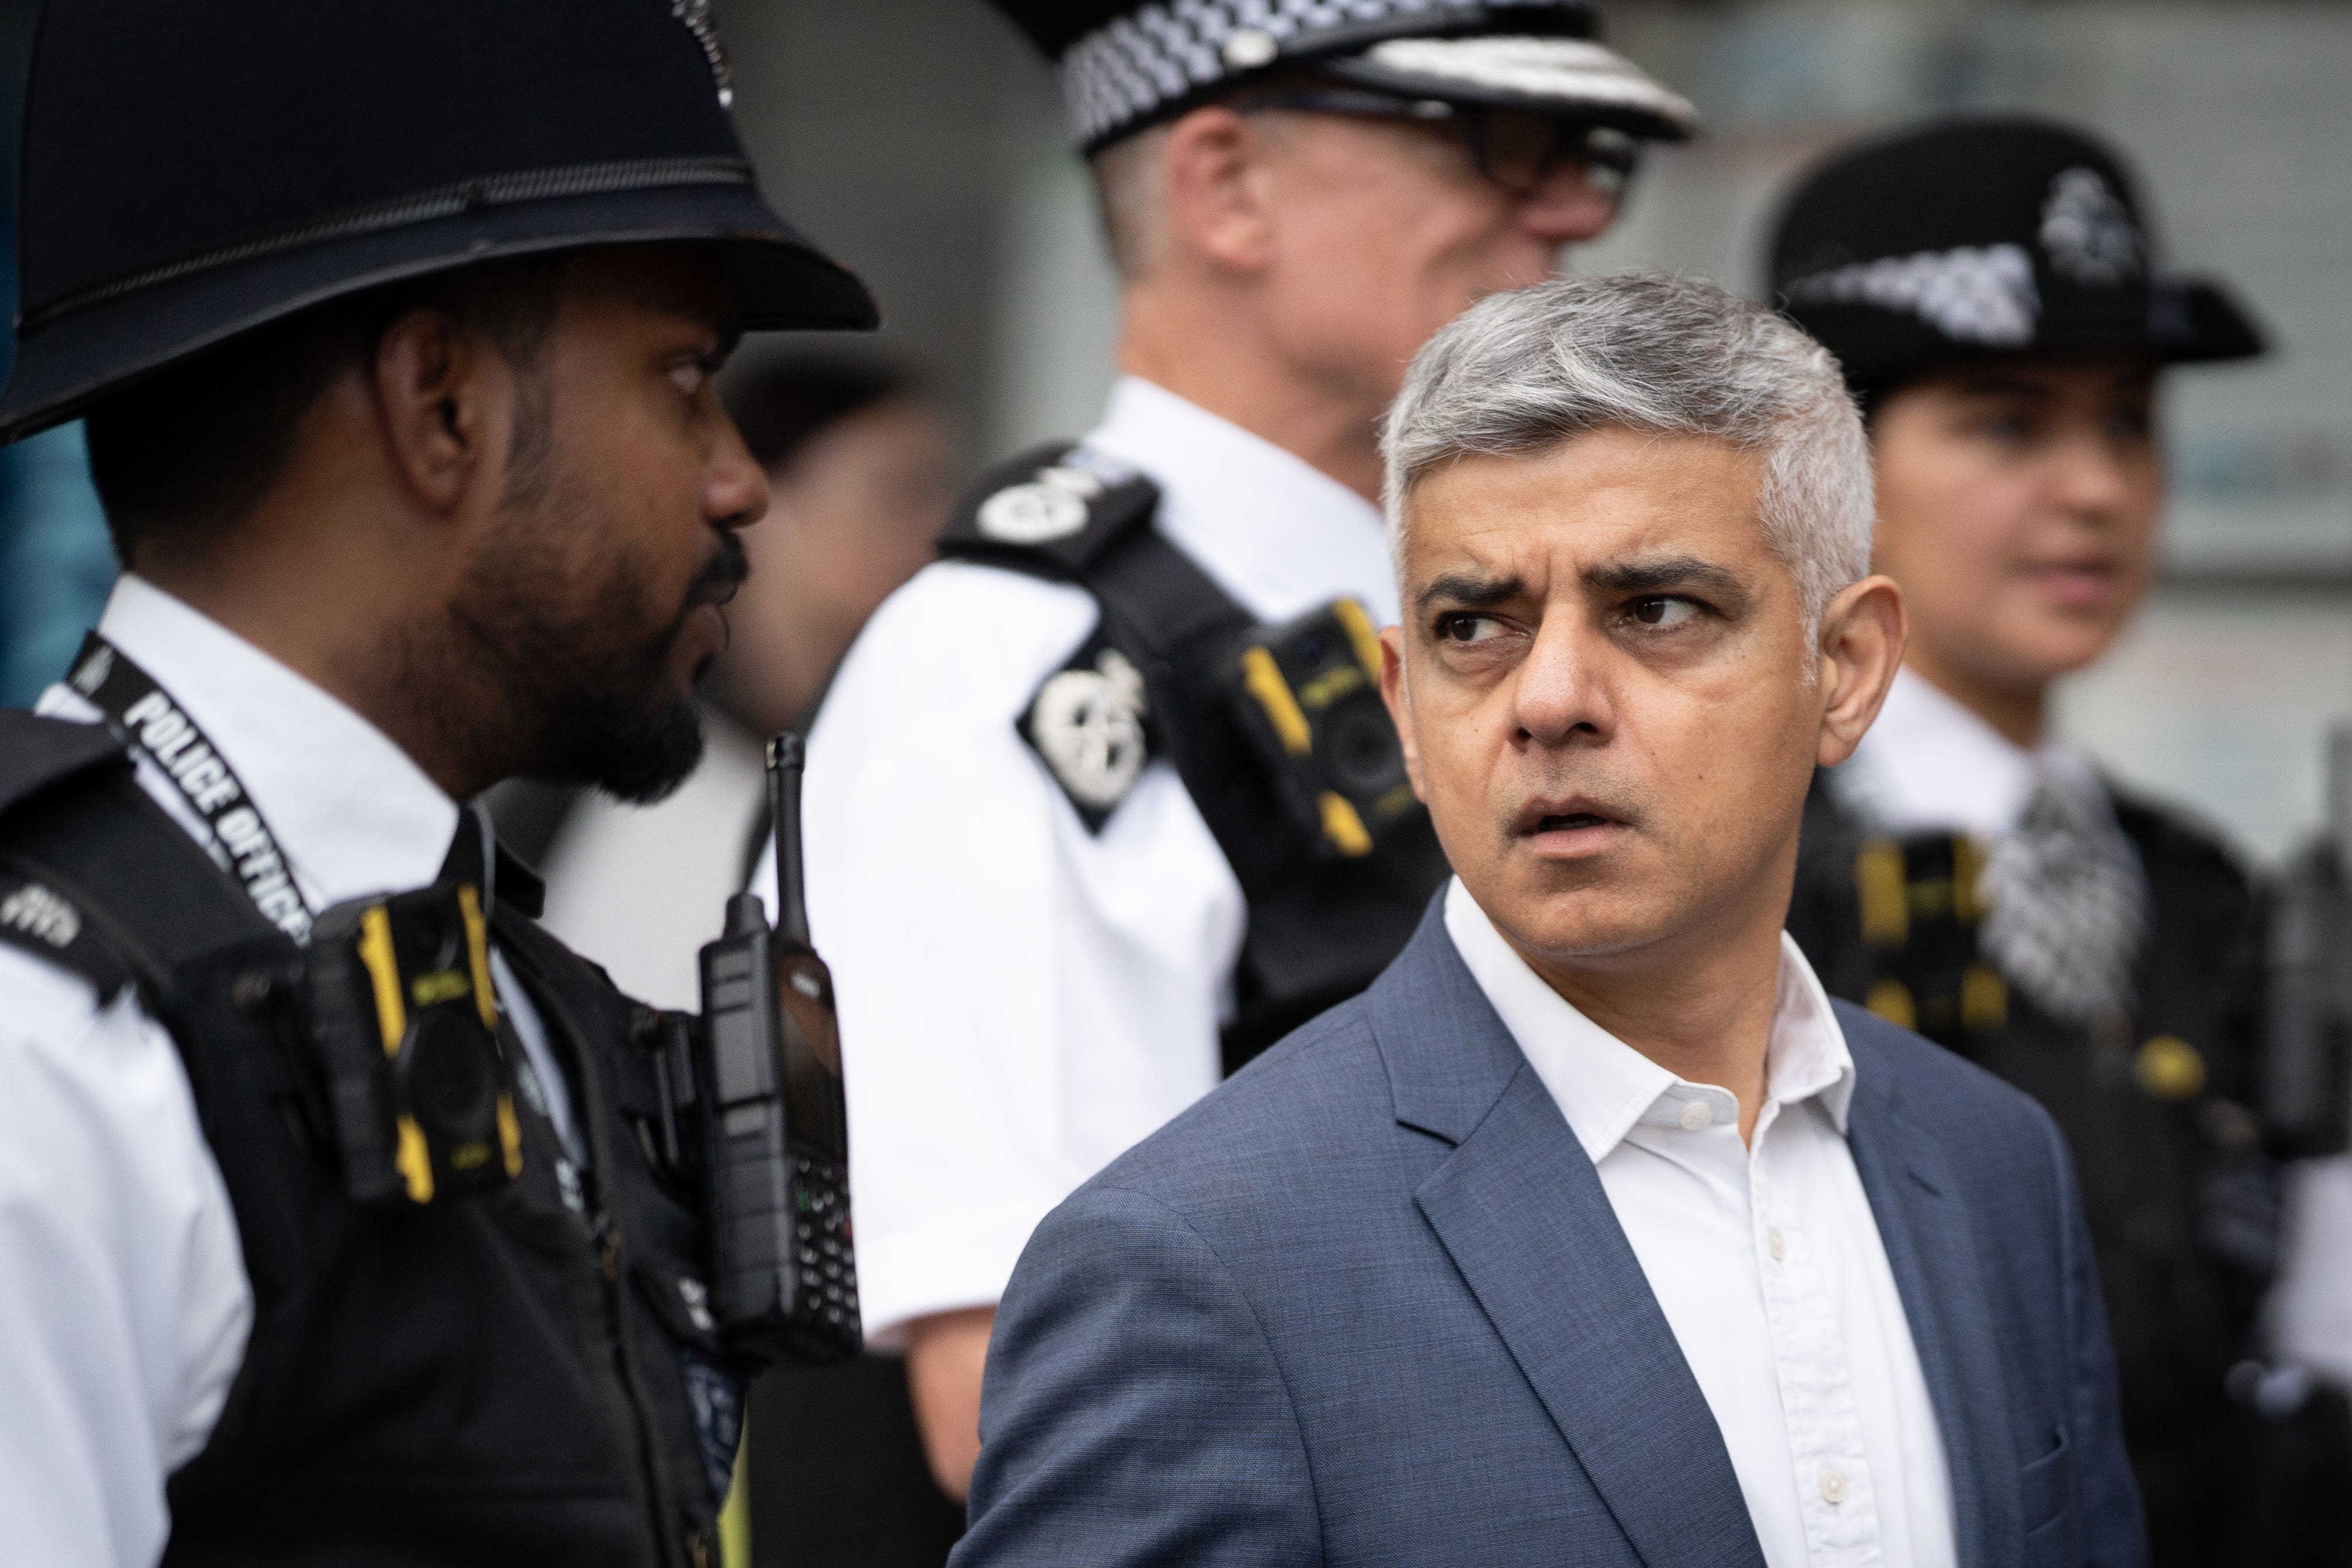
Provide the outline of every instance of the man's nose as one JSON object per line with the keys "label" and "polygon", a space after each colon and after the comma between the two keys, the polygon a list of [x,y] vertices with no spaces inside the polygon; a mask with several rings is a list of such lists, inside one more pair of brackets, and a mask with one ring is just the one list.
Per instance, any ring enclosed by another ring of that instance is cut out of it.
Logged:
{"label": "man's nose", "polygon": [[1606,739],[1614,729],[1614,704],[1608,675],[1608,643],[1575,615],[1547,615],[1515,676],[1513,695],[1514,716],[1519,734],[1534,745],[1555,747]]}
{"label": "man's nose", "polygon": [[706,465],[703,479],[703,511],[707,520],[724,529],[740,529],[757,522],[766,514],[771,501],[768,475],[750,452],[731,420],[726,420],[720,435]]}
{"label": "man's nose", "polygon": [[1603,233],[1614,219],[1618,206],[1618,192],[1598,181],[1591,171],[1579,162],[1563,162],[1519,199],[1516,218],[1521,226],[1548,244],[1558,246],[1590,240]]}

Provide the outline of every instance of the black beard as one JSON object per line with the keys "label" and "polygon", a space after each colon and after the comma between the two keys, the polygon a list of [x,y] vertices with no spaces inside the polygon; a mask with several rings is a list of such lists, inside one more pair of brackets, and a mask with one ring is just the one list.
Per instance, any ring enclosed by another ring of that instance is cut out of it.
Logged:
{"label": "black beard", "polygon": [[[671,685],[672,653],[696,608],[725,602],[747,572],[740,541],[728,533],[670,619],[656,634],[630,644],[615,640],[618,629],[646,625],[650,616],[642,586],[647,576],[620,551],[603,554],[576,577],[558,565],[564,552],[606,534],[590,507],[565,506],[551,496],[527,517],[514,517],[507,538],[491,542],[467,577],[451,613],[456,641],[488,695],[481,717],[507,730],[490,744],[510,760],[498,771],[595,789],[624,802],[650,805],[675,791],[698,767],[704,750],[700,706]],[[573,610],[582,576],[593,581],[584,609]]]}

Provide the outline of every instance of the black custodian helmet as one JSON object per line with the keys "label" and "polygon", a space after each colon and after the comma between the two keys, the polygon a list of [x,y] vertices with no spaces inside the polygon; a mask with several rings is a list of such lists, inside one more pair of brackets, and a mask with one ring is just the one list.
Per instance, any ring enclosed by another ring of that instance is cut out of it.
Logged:
{"label": "black custodian helmet", "polygon": [[2146,354],[2161,362],[2220,361],[2260,355],[2264,342],[2252,319],[2221,284],[2172,276],[2160,266],[2130,174],[2116,153],[2084,132],[2045,120],[2011,116],[1943,120],[1839,151],[1805,174],[1783,207],[1769,252],[1771,301],[1837,356],[1855,393],[1867,402],[1920,373],[1954,361],[1996,355]]}
{"label": "black custodian helmet", "polygon": [[33,45],[23,138],[16,366],[0,402],[0,442],[41,430],[187,356],[300,308],[377,285],[508,256],[610,244],[701,241],[718,248],[743,328],[872,328],[877,313],[863,285],[777,216],[763,201],[728,113],[729,72],[703,0],[47,0]]}

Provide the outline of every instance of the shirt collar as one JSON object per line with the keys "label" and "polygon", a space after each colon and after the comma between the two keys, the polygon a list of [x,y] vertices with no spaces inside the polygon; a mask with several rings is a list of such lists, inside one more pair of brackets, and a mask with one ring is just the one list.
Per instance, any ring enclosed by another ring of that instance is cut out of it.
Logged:
{"label": "shirt collar", "polygon": [[315,913],[354,897],[425,886],[436,880],[456,832],[460,809],[394,742],[343,704],[204,614],[133,574],[120,578],[99,624],[102,634],[158,683],[228,761],[276,838],[298,887]]}
{"label": "shirt collar", "polygon": [[[1447,888],[1444,918],[1455,947],[1591,1158],[1598,1165],[1664,1101],[1685,1102],[1714,1087],[1688,1082],[1608,1033],[1553,990],[1511,946],[1456,877]],[[1825,993],[1801,952],[1783,932],[1778,1006],[1768,1051],[1768,1099],[1784,1108],[1817,1097],[1842,1135],[1845,1130],[1854,1085],[1855,1066]]]}
{"label": "shirt collar", "polygon": [[1286,621],[1345,594],[1358,598],[1381,626],[1397,620],[1397,598],[1381,512],[1372,504],[1298,457],[1243,428],[1140,378],[1128,375],[1115,384],[1104,419],[1084,444],[1134,465],[1160,486],[1160,527],[1245,608],[1266,621]]}
{"label": "shirt collar", "polygon": [[2077,790],[2100,795],[2095,771],[2073,748],[2053,738],[2032,749],[2019,747],[1970,710],[1907,667],[1899,671],[1878,717],[1850,760],[1832,775],[1838,796],[1880,831],[1895,834],[1960,831],[1991,841],[2008,834],[2022,817],[2040,775],[2045,771]]}

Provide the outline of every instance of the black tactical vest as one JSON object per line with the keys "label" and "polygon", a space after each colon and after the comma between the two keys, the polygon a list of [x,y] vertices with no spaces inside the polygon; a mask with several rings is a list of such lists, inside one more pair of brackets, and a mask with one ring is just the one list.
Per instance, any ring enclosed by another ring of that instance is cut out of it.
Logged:
{"label": "black tactical vest", "polygon": [[567,1060],[575,1116],[592,1152],[584,1214],[563,1201],[552,1125],[526,1114],[522,1175],[493,1196],[421,1207],[361,1207],[346,1198],[332,1158],[321,1077],[269,1019],[268,980],[299,955],[136,782],[126,752],[103,727],[0,711],[0,906],[19,915],[0,936],[88,977],[105,996],[131,988],[179,1046],[206,1137],[232,1200],[255,1304],[254,1328],[225,1411],[205,1451],[170,1478],[168,1564],[557,1564],[698,1568],[716,1559],[715,1522],[746,1368],[719,1349],[702,1310],[700,1220],[659,1185],[632,1127],[656,1105],[648,1060],[627,1047],[634,1006],[528,917],[536,890],[519,863],[501,862],[490,929]]}
{"label": "black tactical vest", "polygon": [[1817,781],[1807,803],[1789,927],[1827,989],[1910,1026],[2025,1091],[2051,1113],[2072,1151],[2116,1347],[2125,1437],[2148,1511],[2152,1561],[2159,1567],[2299,1560],[2245,1546],[2267,1530],[2293,1534],[2314,1507],[2336,1508],[2341,1485],[2307,1486],[2298,1451],[2321,1448],[2342,1410],[2313,1405],[2292,1421],[2264,1416],[2231,1394],[2231,1369],[2258,1353],[2257,1317],[2277,1240],[2274,1177],[2256,1116],[2261,933],[2255,891],[2221,846],[2170,813],[2114,795],[2115,817],[2147,879],[2147,927],[2128,1012],[2084,1024],[2055,1019],[2007,984],[1979,949],[1980,856],[1967,839],[1941,833],[1874,837]]}
{"label": "black tactical vest", "polygon": [[[1450,872],[1426,813],[1416,805],[1367,852],[1335,858],[1305,831],[1248,733],[1231,690],[1232,663],[1258,623],[1155,526],[1160,492],[1147,478],[1112,469],[1097,481],[1087,477],[1087,453],[1066,444],[1038,448],[985,476],[941,538],[941,555],[1073,584],[1089,591],[1101,610],[1100,625],[1066,668],[1084,672],[1111,649],[1142,674],[1150,747],[1167,756],[1232,867],[1246,899],[1247,926],[1234,977],[1235,1013],[1222,1040],[1228,1073],[1312,1017],[1363,989],[1402,949]],[[1098,829],[1102,812],[1061,779],[1084,818]],[[1035,747],[1033,705],[1022,733]]]}

